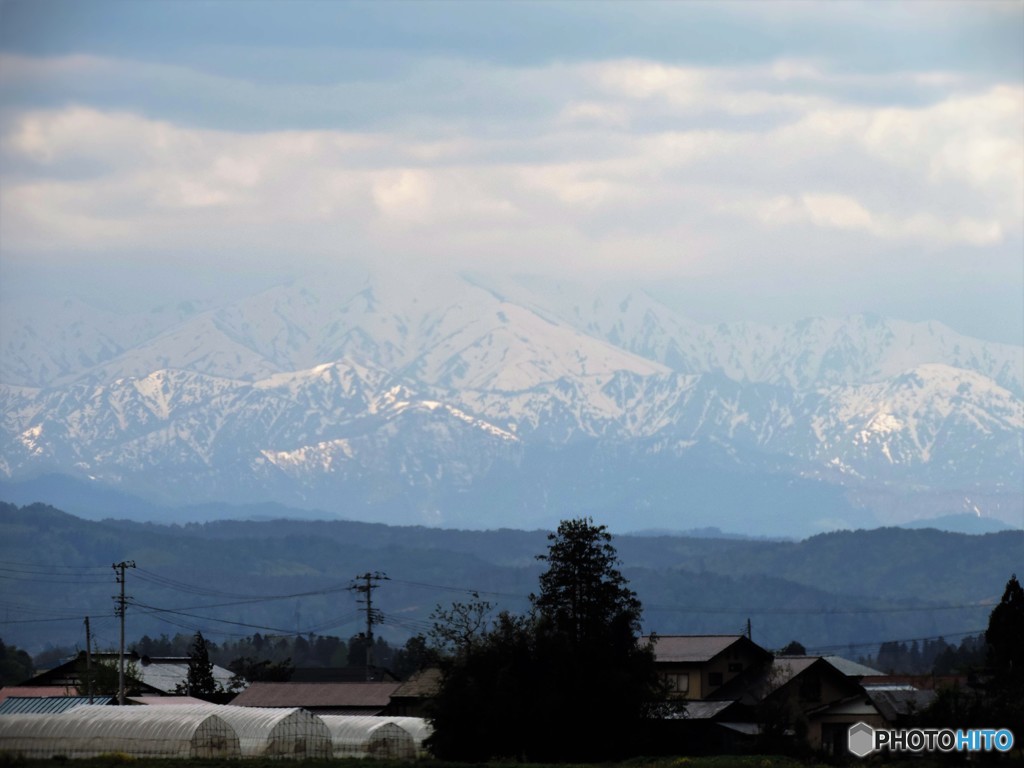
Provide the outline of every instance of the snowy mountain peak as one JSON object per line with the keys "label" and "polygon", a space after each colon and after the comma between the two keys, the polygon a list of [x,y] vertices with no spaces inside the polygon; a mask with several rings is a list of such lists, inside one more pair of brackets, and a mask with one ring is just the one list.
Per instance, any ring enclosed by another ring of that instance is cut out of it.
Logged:
{"label": "snowy mountain peak", "polygon": [[927,492],[938,513],[958,511],[965,495],[980,509],[1012,521],[1019,514],[1024,454],[1024,349],[966,338],[937,323],[912,323],[867,315],[810,319],[782,326],[745,323],[697,324],[640,290],[582,291],[576,288],[412,272],[402,276],[359,275],[283,285],[219,306],[180,306],[152,314],[124,316],[73,303],[53,307],[50,315],[5,305],[0,359],[3,442],[0,471],[13,480],[56,470],[170,501],[251,500],[330,506],[341,500],[368,519],[452,521],[497,505],[511,515],[486,524],[511,524],[527,507],[539,509],[535,523],[591,503],[662,525],[695,493],[708,511],[728,502],[751,476],[797,508],[822,506],[822,481],[842,515],[887,514]]}

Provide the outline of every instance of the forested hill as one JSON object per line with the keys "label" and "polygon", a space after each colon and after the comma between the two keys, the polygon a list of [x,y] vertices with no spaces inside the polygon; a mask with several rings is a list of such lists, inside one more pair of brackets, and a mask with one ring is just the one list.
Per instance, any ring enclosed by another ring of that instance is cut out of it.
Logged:
{"label": "forested hill", "polygon": [[[213,639],[263,632],[270,634],[318,633],[347,637],[361,630],[363,619],[357,593],[349,590],[355,576],[378,571],[388,576],[373,593],[384,622],[376,631],[397,643],[425,629],[434,606],[473,599],[474,594],[500,608],[523,612],[541,569],[534,557],[546,550],[546,532],[505,530],[481,532],[329,521],[226,521],[175,526],[117,521],[88,522],[41,504],[20,507],[0,502],[0,581],[3,585],[0,637],[35,653],[49,644],[84,646],[83,618],[90,616],[100,647],[114,645],[118,633],[111,598],[117,589],[111,564],[133,559],[138,567],[127,574],[129,637],[200,630]],[[974,535],[890,528],[824,534],[797,542],[664,536],[621,536],[614,539],[626,576],[644,604],[644,629],[661,633],[738,633],[750,618],[756,642],[777,648],[796,638],[810,649],[860,655],[881,641],[944,636],[948,641],[982,630],[1011,573],[1024,573],[1024,531]]]}

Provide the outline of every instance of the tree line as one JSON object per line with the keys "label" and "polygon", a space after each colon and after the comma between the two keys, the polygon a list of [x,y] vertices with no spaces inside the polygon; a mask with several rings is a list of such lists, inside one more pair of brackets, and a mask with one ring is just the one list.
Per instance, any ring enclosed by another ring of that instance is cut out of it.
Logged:
{"label": "tree line", "polygon": [[[548,538],[548,551],[535,557],[545,565],[527,611],[519,614],[504,610],[492,616],[492,606],[481,600],[436,607],[429,639],[418,636],[379,660],[396,664],[402,659],[414,669],[431,663],[441,669],[440,687],[429,714],[434,730],[427,744],[438,758],[477,762],[501,758],[523,761],[588,761],[618,759],[634,755],[667,692],[656,671],[653,649],[640,635],[641,603],[620,571],[617,554],[606,528],[586,518],[564,521]],[[1024,734],[1024,591],[1014,574],[992,612],[984,638],[984,664],[972,668],[967,686],[942,689],[934,705],[920,715],[922,724],[957,727],[1007,727]],[[258,634],[217,647],[198,632],[191,637],[186,654],[180,653],[182,636],[141,639],[133,648],[139,655],[189,655],[189,666],[181,691],[200,696],[217,695],[211,674],[213,659],[231,657],[239,675],[269,674],[274,665],[282,675],[298,660],[326,666],[343,659],[349,664],[365,662],[366,641],[357,634],[346,642],[328,637],[269,638]],[[928,646],[937,660],[974,647]],[[17,650],[2,645],[6,657],[21,658]],[[899,643],[886,651],[903,654],[905,649]],[[256,660],[243,672],[244,660]],[[391,647],[381,639],[381,651]]]}

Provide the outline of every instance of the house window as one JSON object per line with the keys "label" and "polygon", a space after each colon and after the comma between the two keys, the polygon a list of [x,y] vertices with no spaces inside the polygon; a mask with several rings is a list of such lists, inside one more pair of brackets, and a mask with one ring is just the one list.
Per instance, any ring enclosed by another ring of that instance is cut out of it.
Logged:
{"label": "house window", "polygon": [[671,673],[663,675],[668,686],[669,694],[678,697],[686,697],[689,692],[689,673]]}
{"label": "house window", "polygon": [[719,672],[710,672],[708,675],[708,679],[709,687],[717,687],[723,685],[723,673]]}

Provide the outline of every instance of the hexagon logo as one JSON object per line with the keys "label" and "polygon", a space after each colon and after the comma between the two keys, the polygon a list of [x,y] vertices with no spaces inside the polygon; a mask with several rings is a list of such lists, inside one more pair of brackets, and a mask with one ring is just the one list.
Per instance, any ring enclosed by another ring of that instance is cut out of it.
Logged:
{"label": "hexagon logo", "polygon": [[848,747],[850,752],[856,756],[863,758],[870,754],[874,749],[874,729],[870,726],[863,722],[859,722],[849,728],[848,735]]}

